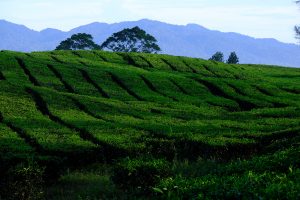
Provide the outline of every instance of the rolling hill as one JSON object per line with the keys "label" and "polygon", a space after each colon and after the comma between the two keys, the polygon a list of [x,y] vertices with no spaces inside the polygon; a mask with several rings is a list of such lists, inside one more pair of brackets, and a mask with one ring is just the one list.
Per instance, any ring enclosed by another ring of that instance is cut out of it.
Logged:
{"label": "rolling hill", "polygon": [[162,53],[179,56],[197,57],[207,59],[212,56],[215,52],[220,51],[224,52],[226,58],[232,51],[236,51],[240,59],[241,63],[278,65],[283,66],[300,67],[299,46],[295,44],[288,44],[280,42],[274,39],[257,39],[236,33],[226,33],[218,31],[210,30],[202,26],[195,24],[189,24],[185,26],[174,25],[156,21],[144,19],[139,21],[125,22],[110,24],[97,22],[75,28],[67,32],[65,32],[55,29],[46,29],[39,32],[28,28],[24,26],[11,23],[4,20],[0,20],[0,38],[2,38],[0,45],[0,49],[6,50],[21,51],[27,52],[53,50],[60,42],[73,34],[82,32],[91,34],[99,45],[101,43],[114,33],[123,29],[138,26],[145,30],[156,37],[162,49]]}
{"label": "rolling hill", "polygon": [[30,161],[44,168],[43,178],[45,182],[44,195],[49,199],[143,199],[147,198],[162,199],[298,199],[300,188],[300,101],[300,69],[259,65],[230,65],[200,59],[165,55],[113,53],[101,51],[60,51],[25,53],[6,51],[0,51],[0,198],[18,194],[24,186],[22,180],[14,183],[10,171],[21,162],[25,165]]}

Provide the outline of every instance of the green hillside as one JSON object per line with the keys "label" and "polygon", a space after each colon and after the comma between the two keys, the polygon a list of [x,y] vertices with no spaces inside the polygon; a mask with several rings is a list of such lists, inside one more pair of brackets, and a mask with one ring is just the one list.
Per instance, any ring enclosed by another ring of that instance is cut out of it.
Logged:
{"label": "green hillside", "polygon": [[0,188],[4,197],[12,191],[7,186],[7,174],[19,164],[27,165],[32,162],[44,169],[43,178],[45,183],[44,194],[48,199],[234,199],[300,199],[300,69],[255,65],[231,65],[198,59],[165,55],[112,53],[100,51],[63,51],[24,53],[1,51],[0,56]]}

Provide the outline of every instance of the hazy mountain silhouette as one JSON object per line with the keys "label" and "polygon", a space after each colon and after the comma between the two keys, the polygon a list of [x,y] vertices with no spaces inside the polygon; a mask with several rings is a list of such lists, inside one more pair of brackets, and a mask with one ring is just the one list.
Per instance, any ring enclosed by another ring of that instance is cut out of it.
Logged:
{"label": "hazy mountain silhouette", "polygon": [[4,20],[0,20],[0,49],[20,51],[36,51],[53,50],[61,41],[75,33],[82,32],[92,34],[98,44],[102,42],[113,33],[121,30],[125,28],[129,28],[134,26],[138,26],[145,30],[156,37],[160,46],[165,54],[188,56],[193,57],[208,58],[217,51],[223,51],[226,58],[231,51],[236,51],[240,59],[241,63],[256,63],[300,67],[300,46],[293,44],[289,44],[280,42],[274,39],[257,39],[236,33],[226,33],[207,29],[199,25],[193,24],[189,24],[185,26],[168,24],[166,23],[144,19],[139,21],[125,22],[110,24],[97,22],[75,28],[67,32],[65,32],[55,29],[46,29],[39,32],[28,28],[24,26],[8,22]]}

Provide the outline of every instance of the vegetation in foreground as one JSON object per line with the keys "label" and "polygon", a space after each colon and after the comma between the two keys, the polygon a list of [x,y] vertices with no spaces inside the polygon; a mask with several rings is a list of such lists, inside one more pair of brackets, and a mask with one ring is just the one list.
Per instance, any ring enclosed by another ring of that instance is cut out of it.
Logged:
{"label": "vegetation in foreground", "polygon": [[300,134],[300,101],[300,69],[255,65],[232,65],[211,61],[182,57],[136,53],[112,53],[101,51],[63,51],[24,53],[1,51],[0,56],[0,192],[2,199],[194,199],[299,199],[300,189]]}

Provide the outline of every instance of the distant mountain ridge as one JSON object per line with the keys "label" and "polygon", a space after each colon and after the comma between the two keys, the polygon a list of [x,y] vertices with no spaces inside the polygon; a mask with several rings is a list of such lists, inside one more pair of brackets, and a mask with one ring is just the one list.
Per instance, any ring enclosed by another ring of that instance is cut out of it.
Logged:
{"label": "distant mountain ridge", "polygon": [[100,44],[113,33],[121,30],[125,28],[129,28],[134,26],[138,26],[145,30],[156,37],[163,53],[167,54],[194,57],[208,58],[217,51],[223,51],[226,58],[231,51],[236,51],[240,59],[241,63],[266,64],[296,67],[300,67],[300,46],[293,44],[289,44],[280,42],[274,39],[257,39],[237,33],[226,33],[207,29],[197,24],[179,25],[174,25],[152,20],[143,19],[138,21],[125,22],[110,24],[97,22],[75,28],[67,32],[49,28],[41,31],[32,30],[22,25],[18,25],[4,20],[0,20],[0,49],[28,52],[33,51],[40,51],[53,50],[63,40],[75,33],[83,32],[92,34],[96,42]]}

